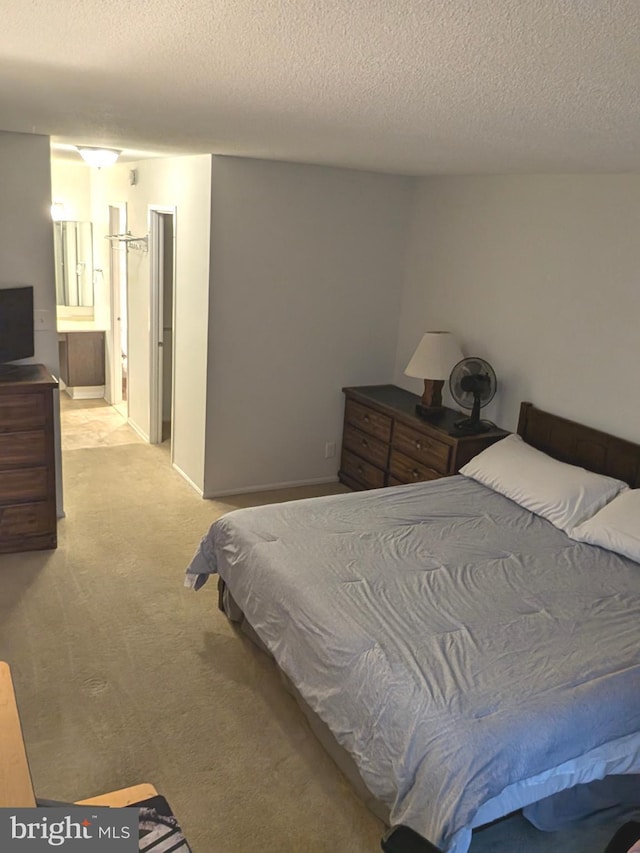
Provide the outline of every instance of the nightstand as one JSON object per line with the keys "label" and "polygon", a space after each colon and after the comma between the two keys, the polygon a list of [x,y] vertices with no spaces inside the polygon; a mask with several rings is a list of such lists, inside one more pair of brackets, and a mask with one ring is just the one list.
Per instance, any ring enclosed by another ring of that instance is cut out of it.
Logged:
{"label": "nightstand", "polygon": [[478,435],[460,436],[449,434],[455,422],[465,416],[459,412],[445,408],[442,413],[426,421],[414,413],[420,397],[394,385],[344,387],[345,408],[341,463],[339,478],[343,484],[358,490],[392,486],[434,479],[456,474],[463,465],[485,448],[509,434],[497,427]]}

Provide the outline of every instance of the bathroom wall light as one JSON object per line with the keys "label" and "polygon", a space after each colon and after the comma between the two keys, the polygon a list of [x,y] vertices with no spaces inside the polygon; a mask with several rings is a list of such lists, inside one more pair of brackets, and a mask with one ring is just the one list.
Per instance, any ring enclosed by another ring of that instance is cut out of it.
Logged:
{"label": "bathroom wall light", "polygon": [[53,221],[63,221],[69,218],[67,215],[66,207],[63,201],[59,200],[55,200],[52,204],[50,209],[51,213],[51,217]]}
{"label": "bathroom wall light", "polygon": [[120,150],[97,147],[83,146],[77,146],[77,151],[85,161],[91,166],[99,168],[112,166],[117,160],[121,152]]}

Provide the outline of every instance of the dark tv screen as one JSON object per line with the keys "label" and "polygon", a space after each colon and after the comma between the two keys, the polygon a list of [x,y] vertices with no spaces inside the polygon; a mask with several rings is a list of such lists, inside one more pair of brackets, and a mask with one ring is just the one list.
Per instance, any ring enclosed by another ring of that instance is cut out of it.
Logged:
{"label": "dark tv screen", "polygon": [[0,363],[9,362],[34,356],[34,328],[33,287],[0,288]]}

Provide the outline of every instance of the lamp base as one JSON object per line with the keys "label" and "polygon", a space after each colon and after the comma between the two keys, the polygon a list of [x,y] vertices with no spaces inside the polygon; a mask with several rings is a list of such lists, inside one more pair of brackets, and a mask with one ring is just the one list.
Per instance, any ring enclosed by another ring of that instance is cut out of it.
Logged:
{"label": "lamp base", "polygon": [[419,405],[428,413],[431,409],[432,414],[442,410],[442,389],[444,384],[444,380],[425,379],[424,380],[424,391]]}

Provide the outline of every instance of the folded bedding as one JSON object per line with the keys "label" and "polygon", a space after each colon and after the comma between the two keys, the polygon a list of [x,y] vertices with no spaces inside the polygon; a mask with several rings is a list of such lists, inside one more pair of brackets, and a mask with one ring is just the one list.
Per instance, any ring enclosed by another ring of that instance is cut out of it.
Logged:
{"label": "folded bedding", "polygon": [[211,573],[219,573],[256,633],[304,698],[354,759],[369,790],[390,808],[393,824],[405,823],[444,850],[466,851],[476,817],[505,790],[583,757],[640,734],[640,660],[637,647],[640,618],[640,566],[626,557],[570,539],[562,530],[481,483],[460,475],[427,483],[237,510],[218,520],[203,539],[187,571],[187,584],[199,588]]}

